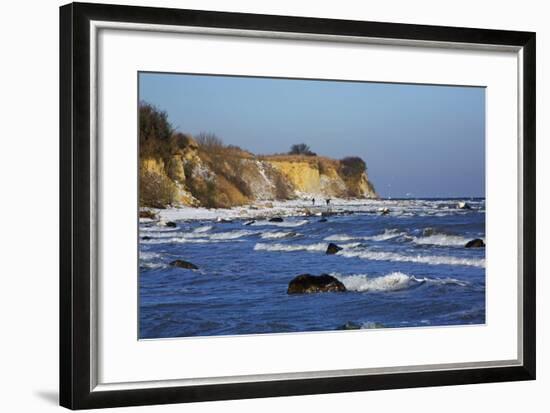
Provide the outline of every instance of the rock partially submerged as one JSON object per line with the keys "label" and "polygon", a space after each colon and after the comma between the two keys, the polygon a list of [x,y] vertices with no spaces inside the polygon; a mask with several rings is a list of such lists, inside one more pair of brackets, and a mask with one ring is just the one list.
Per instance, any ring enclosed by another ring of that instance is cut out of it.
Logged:
{"label": "rock partially submerged", "polygon": [[139,213],[139,218],[156,219],[157,217],[156,213],[154,211],[150,210],[140,210]]}
{"label": "rock partially submerged", "polygon": [[177,226],[177,224],[175,222],[171,221],[168,221],[163,224],[167,227],[174,228],[178,227]]}
{"label": "rock partially submerged", "polygon": [[326,222],[329,220],[326,218],[322,218],[317,221],[319,222]]}
{"label": "rock partially submerged", "polygon": [[385,328],[384,324],[376,322],[365,322],[360,324],[352,321],[349,321],[339,327],[338,326],[338,330],[349,330],[368,329],[372,329]]}
{"label": "rock partially submerged", "polygon": [[328,248],[327,246],[326,254],[329,255],[335,254],[341,250],[344,249],[333,243],[329,243]]}
{"label": "rock partially submerged", "polygon": [[467,210],[471,210],[472,208],[469,204],[463,201],[462,201],[458,203],[457,206],[458,209]]}
{"label": "rock partially submerged", "polygon": [[344,324],[338,327],[338,330],[357,330],[361,329],[361,325],[351,321],[349,321]]}
{"label": "rock partially submerged", "polygon": [[256,222],[255,220],[251,220],[246,222],[242,225],[249,226],[255,223]]}
{"label": "rock partially submerged", "polygon": [[485,244],[483,240],[481,239],[474,239],[469,241],[468,241],[465,246],[465,248],[481,248],[485,247]]}
{"label": "rock partially submerged", "polygon": [[379,209],[380,215],[388,215],[390,213],[390,209],[386,207]]}
{"label": "rock partially submerged", "polygon": [[179,267],[177,268],[191,269],[195,270],[199,268],[195,265],[187,261],[178,259],[171,262],[170,261],[170,266]]}
{"label": "rock partially submerged", "polygon": [[269,219],[269,222],[282,222],[284,221],[282,217],[273,217]]}
{"label": "rock partially submerged", "polygon": [[149,236],[143,236],[142,235],[141,240],[148,241],[146,240],[150,240],[153,239]]}
{"label": "rock partially submerged", "polygon": [[287,294],[303,294],[327,292],[345,292],[346,290],[345,286],[336,278],[327,274],[316,276],[308,274],[302,274],[291,280],[288,287]]}

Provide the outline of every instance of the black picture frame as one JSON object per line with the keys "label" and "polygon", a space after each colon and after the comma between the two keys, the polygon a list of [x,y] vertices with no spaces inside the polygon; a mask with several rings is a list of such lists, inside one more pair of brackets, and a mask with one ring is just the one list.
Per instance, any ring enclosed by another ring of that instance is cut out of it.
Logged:
{"label": "black picture frame", "polygon": [[[536,213],[535,162],[535,75],[536,33],[525,32],[310,18],[96,4],[73,3],[60,7],[60,405],[72,409],[94,408],[312,394],[525,380],[535,380],[536,363],[535,218]],[[513,46],[521,48],[523,55],[523,120],[523,170],[519,172],[523,178],[523,246],[523,310],[522,365],[511,367],[494,367],[402,373],[392,373],[289,380],[282,380],[180,387],[162,387],[134,390],[91,391],[91,332],[90,239],[92,222],[90,212],[91,190],[90,169],[90,24],[92,20],[239,29],[379,38]]]}

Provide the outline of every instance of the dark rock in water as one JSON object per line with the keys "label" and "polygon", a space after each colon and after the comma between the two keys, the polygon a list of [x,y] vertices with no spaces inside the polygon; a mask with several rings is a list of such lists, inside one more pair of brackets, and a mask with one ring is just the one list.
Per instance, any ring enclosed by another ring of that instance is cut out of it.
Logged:
{"label": "dark rock in water", "polygon": [[170,266],[172,266],[187,269],[197,269],[199,268],[195,265],[187,261],[181,260],[177,259],[179,260],[177,260],[170,262]]}
{"label": "dark rock in water", "polygon": [[147,210],[140,210],[139,213],[139,218],[143,218],[156,219],[157,216],[156,215],[153,211]]}
{"label": "dark rock in water", "polygon": [[253,224],[257,221],[254,220],[250,220],[252,221],[248,221],[243,224],[244,225],[248,226]]}
{"label": "dark rock in water", "polygon": [[467,242],[465,246],[465,248],[480,248],[485,247],[485,244],[483,240],[481,239],[474,239],[472,240]]}
{"label": "dark rock in water", "polygon": [[431,227],[428,227],[424,229],[422,233],[423,236],[431,236],[435,234],[437,234],[436,233],[435,229]]}
{"label": "dark rock in water", "polygon": [[228,219],[220,218],[218,218],[217,221],[219,223],[232,223],[233,221]]}
{"label": "dark rock in water", "polygon": [[145,240],[151,240],[151,237],[149,236],[144,236],[140,238],[142,239],[141,240],[147,241]]}
{"label": "dark rock in water", "polygon": [[342,325],[337,328],[339,330],[347,330],[368,329],[372,329],[385,328],[385,327],[382,323],[374,322],[367,322],[360,324],[350,321],[349,321]]}
{"label": "dark rock in water", "polygon": [[165,223],[165,226],[168,227],[173,228],[177,227],[177,224],[175,222],[169,221]]}
{"label": "dark rock in water", "polygon": [[283,222],[283,218],[281,217],[273,217],[269,219],[269,222]]}
{"label": "dark rock in water", "polygon": [[316,276],[308,274],[302,274],[291,280],[288,287],[287,294],[304,294],[326,292],[345,292],[346,290],[345,286],[338,280],[334,277],[326,274]]}
{"label": "dark rock in water", "polygon": [[317,222],[326,222],[329,220],[326,218],[322,218]]}
{"label": "dark rock in water", "polygon": [[335,254],[344,248],[340,247],[333,243],[329,243],[328,248],[327,246],[326,254],[331,255],[331,254]]}
{"label": "dark rock in water", "polygon": [[354,330],[361,329],[361,327],[359,324],[352,322],[347,321],[344,325],[338,327],[338,330]]}
{"label": "dark rock in water", "polygon": [[468,203],[464,202],[460,202],[457,204],[457,208],[460,209],[467,210],[471,210],[472,208]]}

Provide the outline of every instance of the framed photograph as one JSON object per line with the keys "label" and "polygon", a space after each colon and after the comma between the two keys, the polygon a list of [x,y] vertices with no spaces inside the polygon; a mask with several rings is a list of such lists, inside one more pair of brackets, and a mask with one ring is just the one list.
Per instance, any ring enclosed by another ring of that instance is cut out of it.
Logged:
{"label": "framed photograph", "polygon": [[188,10],[73,3],[60,8],[60,152],[61,156],[60,405],[76,409],[524,380],[535,379],[535,33],[524,32]]}

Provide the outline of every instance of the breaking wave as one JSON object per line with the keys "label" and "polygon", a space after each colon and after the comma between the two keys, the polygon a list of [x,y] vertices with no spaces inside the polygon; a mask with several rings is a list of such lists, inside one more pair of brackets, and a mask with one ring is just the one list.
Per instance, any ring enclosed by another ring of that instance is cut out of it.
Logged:
{"label": "breaking wave", "polygon": [[335,234],[324,238],[324,240],[329,241],[344,241],[355,240],[359,238],[351,236],[344,234]]}
{"label": "breaking wave", "polygon": [[284,238],[293,237],[297,235],[295,232],[291,232],[281,231],[280,232],[276,231],[272,231],[268,232],[265,232],[261,234],[261,238],[264,239],[279,239]]}
{"label": "breaking wave", "polygon": [[406,235],[406,233],[396,229],[387,229],[381,234],[370,236],[364,237],[362,238],[366,240],[379,241],[383,241],[396,238],[401,236]]}
{"label": "breaking wave", "polygon": [[343,276],[335,273],[331,274],[344,284],[347,290],[351,291],[364,292],[398,291],[422,284],[443,285],[468,286],[466,282],[451,278],[440,279],[426,278],[420,278],[400,272],[393,272],[384,276],[372,277],[364,274]]}
{"label": "breaking wave", "polygon": [[293,221],[273,222],[265,220],[261,220],[263,221],[257,221],[251,224],[251,225],[256,226],[266,226],[268,225],[282,227],[298,227],[308,223],[308,221],[306,220]]}
{"label": "breaking wave", "polygon": [[237,230],[235,231],[226,232],[220,233],[210,234],[209,237],[212,240],[228,240],[237,239],[245,236],[252,235],[256,233],[255,231],[243,230]]}
{"label": "breaking wave", "polygon": [[402,236],[406,235],[406,233],[396,229],[386,229],[383,233],[369,236],[353,236],[345,234],[334,234],[323,239],[329,241],[339,241],[362,240],[379,241],[383,241],[396,238]]}
{"label": "breaking wave", "polygon": [[413,237],[412,242],[416,244],[423,245],[451,246],[459,246],[463,247],[472,238],[467,238],[460,236],[455,235],[437,234],[430,235],[421,237]]}
{"label": "breaking wave", "polygon": [[350,258],[354,258],[355,257],[363,259],[379,261],[410,262],[432,265],[454,265],[471,266],[485,268],[485,259],[481,258],[466,258],[447,256],[423,255],[404,255],[392,252],[361,250],[343,250],[336,253],[338,255]]}
{"label": "breaking wave", "polygon": [[197,228],[192,232],[197,233],[204,233],[209,231],[214,227],[210,226],[202,226]]}
{"label": "breaking wave", "polygon": [[254,251],[285,251],[289,252],[292,251],[326,251],[328,244],[324,243],[308,244],[301,245],[297,244],[294,245],[290,244],[285,244],[275,243],[271,244],[261,243],[257,243],[254,247]]}

